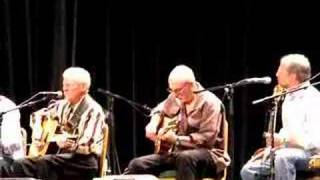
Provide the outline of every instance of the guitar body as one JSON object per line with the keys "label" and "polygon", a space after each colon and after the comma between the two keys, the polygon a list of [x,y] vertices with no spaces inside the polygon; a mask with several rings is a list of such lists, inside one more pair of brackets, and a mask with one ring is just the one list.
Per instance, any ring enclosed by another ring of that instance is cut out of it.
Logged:
{"label": "guitar body", "polygon": [[44,156],[47,152],[49,145],[53,138],[55,134],[58,124],[58,120],[50,118],[47,116],[42,116],[42,117],[34,119],[32,137],[32,142],[30,147],[29,150],[28,156],[31,157],[40,156]]}
{"label": "guitar body", "polygon": [[[273,101],[273,106],[270,112],[269,111],[270,114],[268,126],[268,131],[263,134],[264,137],[267,138],[267,134],[270,134],[275,133],[276,129],[278,112],[280,106],[279,105],[283,100],[283,96],[282,96],[275,98]],[[280,148],[281,147],[273,147],[273,148],[269,145],[266,146],[266,147],[258,149],[254,154],[251,159],[252,161],[259,160],[265,161],[266,159],[270,157],[271,153],[275,152],[276,150]],[[273,91],[273,95],[277,95],[282,93],[286,90],[284,88],[279,85],[276,85]]]}
{"label": "guitar body", "polygon": [[309,169],[317,170],[320,169],[320,155],[318,154],[315,155],[310,158],[309,165]]}
{"label": "guitar body", "polygon": [[159,154],[164,154],[172,151],[173,147],[170,143],[164,141],[159,138],[157,138],[155,142],[155,148],[154,153]]}
{"label": "guitar body", "polygon": [[164,154],[172,151],[173,149],[173,145],[167,142],[162,140],[161,137],[171,130],[175,132],[176,132],[177,128],[177,122],[176,117],[170,118],[162,114],[158,114],[156,118],[160,118],[159,121],[159,123],[157,129],[157,135],[156,139],[154,143],[155,146],[154,153],[159,154]]}

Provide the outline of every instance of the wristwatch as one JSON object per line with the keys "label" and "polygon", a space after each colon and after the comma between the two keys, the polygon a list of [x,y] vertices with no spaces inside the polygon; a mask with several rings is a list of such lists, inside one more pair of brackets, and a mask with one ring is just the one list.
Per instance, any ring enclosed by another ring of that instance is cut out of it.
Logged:
{"label": "wristwatch", "polygon": [[180,146],[181,142],[180,138],[179,137],[179,136],[176,137],[175,146]]}

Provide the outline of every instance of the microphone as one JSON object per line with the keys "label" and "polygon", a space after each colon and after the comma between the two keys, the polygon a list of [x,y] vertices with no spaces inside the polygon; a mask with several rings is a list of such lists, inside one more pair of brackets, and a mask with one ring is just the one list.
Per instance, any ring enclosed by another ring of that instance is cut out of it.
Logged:
{"label": "microphone", "polygon": [[63,96],[63,95],[62,91],[41,91],[43,92],[39,92],[39,94],[44,95],[49,95],[56,96],[58,98],[62,98]]}
{"label": "microphone", "polygon": [[112,91],[101,89],[102,88],[98,88],[97,91],[98,92],[114,98],[122,100],[126,102],[130,105],[135,109],[136,109],[136,107],[142,108],[147,111],[151,111],[152,109],[146,105],[142,105],[129,99],[127,99],[127,98],[117,94],[110,92]]}
{"label": "microphone", "polygon": [[151,112],[152,110],[150,107],[145,104],[141,107],[144,108],[146,110]]}
{"label": "microphone", "polygon": [[265,76],[267,77],[262,77],[260,78],[256,77],[252,78],[248,78],[240,81],[239,84],[270,84],[272,80],[271,79],[269,76]]}
{"label": "microphone", "polygon": [[96,90],[100,93],[110,96],[114,98],[118,98],[121,99],[123,98],[119,95],[113,93],[108,90],[104,90],[104,89],[99,88]]}

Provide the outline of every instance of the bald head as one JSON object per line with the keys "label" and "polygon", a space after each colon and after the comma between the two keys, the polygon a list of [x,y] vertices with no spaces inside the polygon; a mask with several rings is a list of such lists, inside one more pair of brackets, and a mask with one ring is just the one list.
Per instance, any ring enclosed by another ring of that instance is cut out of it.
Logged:
{"label": "bald head", "polygon": [[192,70],[192,69],[185,65],[178,65],[171,71],[169,75],[168,82],[170,84],[178,82],[188,82],[192,83],[196,82],[194,74]]}

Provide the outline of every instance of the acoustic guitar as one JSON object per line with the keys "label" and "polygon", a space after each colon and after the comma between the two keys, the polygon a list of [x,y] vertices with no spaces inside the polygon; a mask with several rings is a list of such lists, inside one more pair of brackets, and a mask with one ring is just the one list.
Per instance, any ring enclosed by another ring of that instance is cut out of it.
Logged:
{"label": "acoustic guitar", "polygon": [[168,142],[162,140],[162,136],[164,135],[171,130],[175,132],[177,131],[177,118],[176,116],[172,118],[169,117],[161,113],[161,114],[154,115],[157,117],[155,118],[159,118],[159,123],[157,127],[157,135],[154,143],[155,149],[154,148],[154,153],[158,154],[162,154],[171,152],[174,148],[174,145],[173,145]]}
{"label": "acoustic guitar", "polygon": [[47,152],[50,142],[52,142],[57,128],[58,126],[58,120],[56,119],[51,118],[48,116],[31,116],[30,123],[30,125],[32,129],[32,142],[29,149],[28,156],[31,157],[40,156],[44,156]]}
{"label": "acoustic guitar", "polygon": [[320,169],[320,154],[315,154],[317,155],[312,156],[309,161],[309,169],[318,170]]}
{"label": "acoustic guitar", "polygon": [[[270,134],[275,132],[276,128],[276,123],[278,114],[279,106],[280,108],[279,104],[283,101],[283,97],[280,96],[280,97],[275,98],[272,103],[273,106],[270,112],[269,122],[268,127],[268,132],[266,132],[262,135],[266,138],[268,133]],[[273,155],[275,151],[279,149],[281,147],[271,147],[271,144],[267,144],[267,146],[263,148],[259,148],[254,154],[251,159],[253,161],[260,159],[264,162],[265,161],[271,156],[269,155]],[[286,90],[284,88],[279,85],[274,86],[273,95],[277,95],[282,93]]]}

